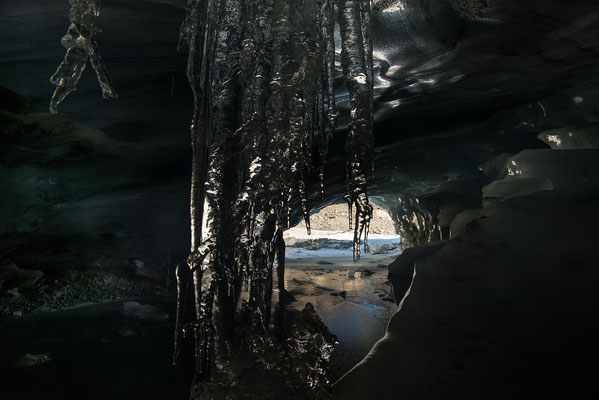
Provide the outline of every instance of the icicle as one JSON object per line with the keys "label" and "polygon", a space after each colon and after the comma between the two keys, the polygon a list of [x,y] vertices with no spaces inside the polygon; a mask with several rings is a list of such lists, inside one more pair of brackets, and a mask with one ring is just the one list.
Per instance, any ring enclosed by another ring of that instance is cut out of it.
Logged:
{"label": "icicle", "polygon": [[197,249],[190,254],[187,261],[191,272],[195,272],[199,269],[206,258],[214,249],[215,245],[213,238],[209,238],[202,243]]}
{"label": "icicle", "polygon": [[369,143],[367,159],[362,160],[370,164],[370,171],[368,171],[373,178],[374,176],[374,136],[373,132],[374,126],[374,115],[373,92],[374,88],[373,55],[373,43],[371,35],[371,18],[372,0],[364,0],[362,6],[361,18],[365,57],[366,61],[365,65],[366,69],[367,83],[370,92],[369,99],[369,120],[370,126]]}
{"label": "icicle", "polygon": [[102,31],[96,23],[96,18],[99,14],[99,0],[69,0],[71,6],[69,14],[70,26],[60,43],[67,49],[64,59],[50,80],[56,87],[55,91],[50,102],[50,113],[57,113],[57,107],[70,93],[76,90],[77,84],[84,70],[89,59],[96,74],[104,98],[117,98],[109,78],[95,39],[95,35]]}
{"label": "icicle", "polygon": [[291,228],[290,227],[290,221],[292,206],[293,195],[293,191],[292,188],[289,188],[286,202],[287,206],[287,229]]}
{"label": "icicle", "polygon": [[305,182],[302,179],[298,184],[298,188],[300,196],[301,206],[303,214],[306,227],[307,234],[309,235],[311,234],[310,217],[310,209],[308,203],[308,198],[306,186]]}
{"label": "icicle", "polygon": [[[236,360],[239,352],[257,360],[267,360],[277,354],[279,364],[272,366],[273,370],[284,371],[285,378],[316,395],[327,383],[322,366],[328,358],[333,341],[315,325],[303,328],[301,320],[313,322],[314,312],[308,307],[288,332],[284,332],[284,243],[281,229],[285,217],[289,227],[293,193],[297,190],[302,213],[310,232],[308,180],[312,166],[314,147],[319,151],[321,191],[324,190],[324,167],[328,142],[334,131],[337,116],[334,98],[335,81],[334,10],[333,0],[303,0],[299,3],[288,0],[189,0],[187,17],[181,29],[181,45],[189,48],[188,76],[194,95],[194,115],[191,128],[193,154],[192,175],[192,249],[189,264],[193,272],[196,301],[196,325],[197,369],[194,390],[212,390],[210,385],[216,385],[225,394],[236,387],[229,380],[241,375]],[[368,230],[368,206],[361,166],[369,165],[356,151],[347,165],[359,166],[357,178],[350,181],[349,204],[357,213],[356,235],[358,239]],[[297,377],[290,370],[294,355],[302,356],[308,353],[314,362]],[[201,211],[198,207],[205,197],[208,203],[209,241],[201,242]],[[363,137],[352,132],[359,140],[352,140],[352,150],[358,149]],[[366,18],[360,14],[359,23]]]}
{"label": "icicle", "polygon": [[285,243],[283,237],[283,230],[279,226],[275,238],[276,268],[273,269],[273,287],[277,289],[273,293],[273,328],[273,332],[276,338],[280,338],[283,334],[284,324],[284,313],[286,304],[284,300],[285,286],[284,280],[285,270]]}
{"label": "icicle", "polygon": [[[328,145],[335,131],[338,117],[335,101],[335,53],[334,30],[335,24],[334,13],[334,0],[324,0],[322,4],[322,40],[324,44],[325,57],[324,58],[322,88],[322,107],[324,107],[324,96],[326,96],[326,127],[322,130],[320,154],[320,170],[319,175],[321,186],[321,197],[324,198],[324,186],[325,168],[327,157]],[[320,122],[324,125],[325,121]]]}
{"label": "icicle", "polygon": [[[203,269],[201,274],[198,273],[194,274],[194,284],[200,289],[199,300],[196,311],[197,325],[196,339],[198,344],[197,352],[196,356],[197,360],[196,377],[200,377],[209,371],[211,356],[213,352],[214,342],[212,336],[214,329],[211,321],[214,296],[214,288],[215,272],[210,262],[203,264]],[[196,280],[197,277],[201,277],[201,280]]]}
{"label": "icicle", "polygon": [[354,262],[359,261],[360,256],[359,246],[362,234],[372,215],[372,206],[368,203],[367,190],[367,176],[371,175],[373,166],[373,138],[372,133],[373,129],[372,46],[369,32],[370,10],[370,0],[339,0],[339,20],[342,43],[342,51],[341,55],[345,81],[350,96],[350,114],[349,131],[346,144],[348,191],[346,198],[351,212],[351,207],[355,205],[354,238]]}
{"label": "icicle", "polygon": [[204,207],[207,155],[207,139],[209,132],[209,121],[206,114],[208,103],[205,98],[208,92],[205,83],[208,57],[206,44],[212,32],[206,26],[206,21],[210,8],[211,1],[195,0],[189,0],[187,10],[186,18],[181,29],[180,35],[179,50],[186,46],[189,51],[187,74],[193,94],[194,102],[193,117],[190,129],[192,150],[192,172],[190,206],[191,230],[191,254],[188,260],[189,266],[192,271],[196,321],[194,327],[196,366],[193,386],[197,385],[199,381],[206,379],[210,363],[211,345],[211,323],[207,316],[211,314],[213,295],[213,289],[212,285],[213,273],[206,259],[211,249],[201,249],[202,237],[202,227]]}
{"label": "icicle", "polygon": [[187,285],[188,276],[185,272],[185,268],[181,264],[177,264],[175,272],[177,285],[177,298],[176,311],[175,334],[174,346],[173,365],[176,365],[181,351],[181,343],[183,331],[183,323],[185,304],[184,305],[185,297],[185,289]]}

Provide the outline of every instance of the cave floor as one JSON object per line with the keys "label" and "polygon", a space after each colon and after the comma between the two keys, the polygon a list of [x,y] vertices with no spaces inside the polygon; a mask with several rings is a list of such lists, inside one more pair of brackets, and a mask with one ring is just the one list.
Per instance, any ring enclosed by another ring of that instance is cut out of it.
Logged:
{"label": "cave floor", "polygon": [[142,316],[124,313],[124,301],[113,301],[5,321],[0,324],[0,364],[4,372],[0,377],[4,399],[35,399],[39,398],[60,399],[93,399],[186,398],[190,375],[183,365],[176,367],[171,366],[173,323],[161,316],[174,306],[163,299],[154,298],[134,299],[141,304],[150,303],[156,307],[156,314]]}
{"label": "cave floor", "polygon": [[[26,315],[0,321],[0,384],[4,398],[14,400],[37,399],[138,399],[187,399],[194,360],[183,358],[177,367],[172,366],[172,343],[174,327],[174,303],[171,297],[156,296],[86,304],[58,311]],[[366,255],[359,264],[354,264],[350,257],[298,258],[287,260],[286,284],[289,292],[295,299],[289,306],[302,309],[306,302],[311,302],[327,326],[338,338],[340,343],[332,354],[330,380],[335,381],[366,355],[374,343],[384,335],[386,324],[397,307],[391,300],[386,267],[397,255]]]}
{"label": "cave floor", "polygon": [[397,308],[392,298],[390,285],[387,279],[387,267],[398,255],[372,255],[364,254],[359,264],[354,263],[351,256],[334,256],[314,258],[295,258],[287,260],[286,279],[286,289],[297,300],[290,304],[299,310],[308,302],[312,303],[315,309],[329,330],[337,336],[339,343],[331,357],[330,381],[334,382],[366,356],[374,344],[384,336],[387,323]]}

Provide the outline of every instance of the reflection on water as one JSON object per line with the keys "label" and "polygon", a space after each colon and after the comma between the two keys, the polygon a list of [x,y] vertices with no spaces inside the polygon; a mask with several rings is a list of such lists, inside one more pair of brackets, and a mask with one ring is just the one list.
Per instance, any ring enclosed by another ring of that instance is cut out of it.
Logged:
{"label": "reflection on water", "polygon": [[331,381],[335,381],[356,364],[368,353],[374,344],[384,335],[386,326],[396,307],[391,298],[390,287],[387,280],[387,266],[398,255],[368,255],[358,264],[354,264],[351,257],[328,257],[316,259],[287,259],[287,267],[285,281],[288,292],[297,300],[290,305],[300,309],[308,302],[312,303],[319,315],[332,333],[338,336],[339,343],[332,357]]}

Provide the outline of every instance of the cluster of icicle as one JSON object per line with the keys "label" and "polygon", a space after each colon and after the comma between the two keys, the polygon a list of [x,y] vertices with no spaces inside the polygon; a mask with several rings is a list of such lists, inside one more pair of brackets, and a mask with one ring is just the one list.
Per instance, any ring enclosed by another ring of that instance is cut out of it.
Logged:
{"label": "cluster of icicle", "polygon": [[[191,131],[193,154],[191,209],[192,231],[192,253],[188,260],[189,268],[178,268],[179,293],[175,360],[180,350],[181,335],[188,330],[195,332],[196,379],[194,385],[197,398],[210,397],[207,387],[221,381],[229,388],[240,384],[238,366],[248,363],[238,359],[241,354],[250,354],[271,369],[283,368],[268,355],[271,348],[310,367],[301,377],[313,395],[328,384],[323,369],[334,344],[324,329],[311,329],[287,324],[284,306],[284,274],[285,248],[282,231],[288,224],[292,203],[297,195],[309,230],[308,180],[314,159],[318,159],[322,191],[328,142],[335,129],[337,114],[335,107],[335,4],[333,0],[189,0],[186,19],[181,31],[181,44],[189,49],[188,76],[194,96],[194,113]],[[337,4],[342,41],[342,65],[351,105],[350,130],[347,143],[348,205],[354,211],[355,259],[359,259],[360,236],[366,236],[372,211],[366,192],[367,178],[372,171],[372,46],[369,34],[370,0],[339,0]],[[185,324],[182,309],[186,275],[191,270],[196,307],[194,322]],[[304,354],[293,354],[292,349],[305,342],[319,345]],[[202,220],[206,207],[209,235],[202,235]],[[319,155],[312,156],[313,148],[319,148]],[[285,376],[297,374],[298,370],[286,372]],[[309,352],[319,354],[311,358]]]}
{"label": "cluster of icicle", "polygon": [[94,36],[101,31],[95,20],[99,14],[99,0],[69,0],[71,6],[69,14],[70,24],[66,34],[62,37],[61,44],[67,49],[64,59],[50,80],[56,87],[50,102],[50,113],[57,113],[57,107],[70,93],[74,91],[89,59],[96,73],[104,98],[117,98],[116,93],[112,86],[102,59]]}
{"label": "cluster of icicle", "polygon": [[[348,189],[345,198],[350,209],[350,225],[354,230],[354,262],[360,259],[360,242],[362,235],[366,244],[372,209],[367,198],[367,178],[373,171],[372,43],[369,33],[371,0],[188,0],[187,15],[182,27],[180,47],[189,50],[187,72],[194,99],[194,110],[191,132],[193,154],[191,204],[192,250],[187,266],[177,267],[178,291],[174,362],[180,355],[182,338],[189,331],[195,336],[196,372],[193,387],[196,398],[211,398],[218,391],[220,398],[244,398],[243,381],[249,379],[254,387],[253,396],[260,382],[278,371],[282,382],[306,393],[305,398],[321,398],[328,387],[325,368],[335,341],[308,304],[302,313],[285,310],[284,281],[285,247],[282,230],[288,226],[293,204],[299,202],[309,232],[308,178],[313,172],[319,176],[322,196],[324,192],[324,172],[328,143],[335,130],[337,115],[335,104],[335,24],[338,16],[342,46],[341,58],[344,80],[350,95],[350,122],[346,148]],[[96,72],[104,97],[116,97],[105,70],[94,37],[100,30],[96,23],[100,0],[71,0],[70,28],[61,41],[68,53],[51,80],[57,87],[50,106],[51,113],[76,86],[89,58]],[[184,311],[186,287],[192,287],[195,300],[195,314],[189,323]],[[205,208],[209,234],[201,232]],[[268,383],[270,393],[276,398],[285,398]]]}
{"label": "cluster of icicle", "polygon": [[[192,249],[187,268],[178,268],[179,293],[175,361],[180,349],[181,336],[190,329],[196,334],[196,397],[203,397],[198,389],[220,381],[229,388],[239,383],[238,365],[248,364],[238,357],[246,353],[265,362],[270,349],[290,355],[300,342],[318,343],[318,357],[294,354],[303,364],[312,359],[309,369],[316,380],[303,376],[303,381],[316,393],[328,384],[323,369],[332,348],[332,338],[326,338],[326,329],[312,331],[286,324],[284,306],[284,227],[288,226],[292,203],[297,195],[309,231],[308,179],[314,159],[318,159],[322,190],[327,147],[336,125],[335,92],[335,2],[331,0],[189,0],[187,14],[181,33],[181,44],[189,49],[188,76],[194,95],[194,113],[191,131],[193,153],[191,209],[192,231]],[[348,205],[355,213],[354,258],[359,259],[360,237],[366,236],[372,211],[366,194],[367,177],[372,171],[372,46],[369,34],[370,0],[339,0],[337,4],[342,41],[342,65],[351,105],[350,130],[347,143]],[[196,309],[194,322],[185,324],[182,310],[188,270],[192,273]],[[204,207],[207,211],[209,235],[201,235]],[[312,148],[319,148],[319,155],[312,156]],[[289,330],[304,332],[294,336]],[[274,363],[270,369],[282,368]]]}

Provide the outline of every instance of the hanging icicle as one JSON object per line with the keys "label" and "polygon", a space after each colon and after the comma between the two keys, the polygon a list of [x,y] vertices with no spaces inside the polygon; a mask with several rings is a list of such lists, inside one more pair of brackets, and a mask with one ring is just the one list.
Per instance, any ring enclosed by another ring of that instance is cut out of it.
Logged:
{"label": "hanging icicle", "polygon": [[370,0],[339,0],[339,22],[341,34],[342,48],[341,57],[345,83],[349,91],[350,103],[350,115],[349,130],[346,143],[347,170],[348,191],[345,197],[348,204],[350,219],[350,228],[354,228],[354,262],[358,261],[360,257],[360,241],[363,233],[366,250],[370,220],[372,216],[373,209],[368,200],[367,191],[367,177],[373,174],[373,92],[372,45],[370,34]]}
{"label": "hanging icicle", "polygon": [[[322,2],[323,10],[321,14],[323,19],[322,26],[322,41],[325,51],[323,80],[319,111],[322,115],[319,121],[319,126],[322,126],[321,131],[320,165],[319,176],[321,188],[321,198],[324,198],[325,190],[324,186],[325,172],[329,142],[332,138],[336,128],[338,115],[336,107],[335,96],[335,42],[334,38],[335,18],[335,0],[325,0]],[[326,114],[324,111],[324,106],[326,102]]]}
{"label": "hanging icicle", "polygon": [[57,107],[70,93],[76,90],[77,84],[86,66],[88,59],[96,73],[104,98],[117,98],[116,93],[112,86],[98,48],[95,37],[101,30],[95,20],[99,16],[100,0],[69,0],[71,7],[69,13],[70,25],[66,34],[62,37],[61,44],[67,49],[64,59],[50,80],[56,87],[50,102],[50,113],[57,113]]}
{"label": "hanging icicle", "polygon": [[[313,149],[318,150],[320,187],[324,191],[324,168],[328,143],[336,126],[335,85],[334,0],[189,0],[186,18],[181,30],[180,46],[189,49],[188,76],[194,96],[194,111],[191,129],[193,157],[191,206],[192,248],[188,263],[192,274],[197,318],[192,324],[177,323],[178,330],[190,325],[195,332],[197,365],[191,397],[210,399],[215,392],[242,399],[245,385],[261,386],[260,379],[244,382],[248,369],[281,374],[281,379],[305,398],[320,398],[328,389],[325,367],[335,342],[309,305],[301,314],[284,309],[284,244],[281,231],[288,223],[294,205],[298,202],[309,232],[308,178],[312,171]],[[340,1],[344,73],[351,96],[352,111],[348,144],[348,203],[355,208],[355,247],[358,260],[360,237],[366,236],[371,211],[366,192],[366,177],[372,167],[372,92],[371,47],[368,34],[369,3],[361,1]],[[205,201],[209,233],[202,234],[202,220]],[[184,274],[178,272],[179,285],[185,284]],[[181,336],[177,331],[177,347]]]}
{"label": "hanging icicle", "polygon": [[[188,48],[187,76],[194,96],[193,117],[190,128],[192,149],[191,216],[191,251],[186,266],[177,266],[177,306],[174,363],[178,358],[184,333],[194,331],[196,368],[191,398],[212,399],[216,393],[227,398],[253,398],[262,383],[272,390],[268,377],[276,373],[289,390],[306,399],[326,398],[329,388],[325,369],[336,339],[326,329],[309,303],[301,313],[285,310],[284,295],[285,249],[282,232],[298,202],[310,234],[309,178],[312,172],[313,150],[317,150],[320,191],[323,197],[327,146],[336,128],[335,83],[335,0],[188,0],[186,18],[181,28],[179,49]],[[371,0],[337,0],[342,46],[341,54],[344,80],[350,95],[350,123],[346,145],[348,190],[345,198],[350,209],[350,225],[354,230],[354,261],[359,261],[361,237],[366,243],[372,210],[367,197],[367,178],[373,171],[372,41],[370,35]],[[105,98],[116,97],[94,38],[101,30],[95,21],[99,14],[99,0],[70,0],[70,26],[61,43],[67,50],[64,60],[50,80],[56,87],[49,110],[56,114],[58,105],[75,89],[89,58]],[[188,285],[194,294],[195,320],[186,323],[184,307]],[[205,216],[209,232],[201,231]],[[280,398],[276,391],[269,391],[273,398]]]}

